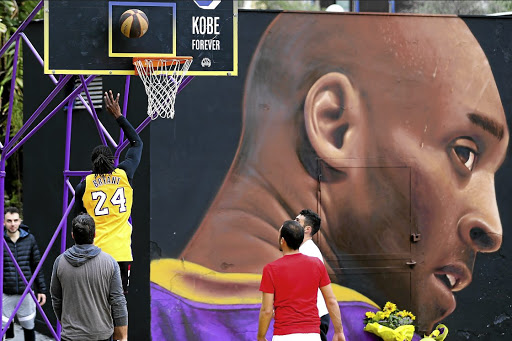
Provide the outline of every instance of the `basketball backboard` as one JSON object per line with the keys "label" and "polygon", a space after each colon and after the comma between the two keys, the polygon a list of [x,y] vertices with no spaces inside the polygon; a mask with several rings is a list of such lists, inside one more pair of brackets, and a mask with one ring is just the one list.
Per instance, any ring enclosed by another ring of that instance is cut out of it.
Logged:
{"label": "basketball backboard", "polygon": [[[237,12],[237,1],[225,0],[208,1],[186,0],[164,1],[160,0],[144,1],[128,1],[90,0],[85,1],[67,0],[45,0],[45,50],[44,67],[45,73],[61,74],[129,75],[134,74],[133,57],[159,57],[192,56],[194,60],[187,74],[194,76],[236,76],[238,71]],[[121,14],[129,9],[140,9],[148,16],[149,28],[142,38],[127,38],[120,31],[119,21]]]}

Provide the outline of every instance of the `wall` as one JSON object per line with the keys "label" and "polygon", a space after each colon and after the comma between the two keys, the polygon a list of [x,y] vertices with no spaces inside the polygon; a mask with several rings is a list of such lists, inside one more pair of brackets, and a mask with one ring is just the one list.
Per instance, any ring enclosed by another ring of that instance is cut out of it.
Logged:
{"label": "wall", "polygon": [[[134,216],[134,254],[140,271],[133,284],[139,294],[130,299],[130,335],[142,340],[150,329],[153,339],[186,340],[217,339],[253,339],[256,333],[260,294],[257,289],[263,265],[281,256],[277,248],[278,226],[307,206],[321,213],[323,229],[315,239],[323,253],[341,305],[348,340],[373,339],[361,333],[363,313],[390,300],[418,315],[418,328],[425,331],[440,321],[450,328],[449,340],[483,339],[506,340],[512,315],[508,286],[510,278],[510,242],[500,237],[511,219],[508,208],[510,188],[507,128],[501,140],[492,136],[498,126],[480,123],[467,114],[489,117],[501,124],[510,119],[510,23],[506,18],[477,18],[335,14],[309,14],[241,11],[239,25],[239,78],[196,78],[177,97],[175,120],[156,120],[143,134],[146,153],[136,177]],[[63,117],[56,118],[24,151],[25,222],[42,227],[39,243],[47,242],[60,214],[61,173],[63,146]],[[77,116],[78,133],[73,135],[77,146],[72,158],[73,167],[86,169],[93,127]],[[25,64],[26,108],[33,109],[46,95],[37,65]],[[142,121],[145,103],[143,92],[133,79],[129,112]],[[109,77],[104,88],[122,88],[123,80]],[[457,280],[454,297],[447,287],[448,274]],[[42,205],[40,198],[49,194],[56,205]],[[326,83],[316,83],[329,72],[337,74]],[[40,164],[49,158],[56,161],[42,170]],[[307,105],[327,97],[326,105]],[[418,242],[411,241],[412,233],[421,235]],[[329,89],[321,94],[310,89]]]}

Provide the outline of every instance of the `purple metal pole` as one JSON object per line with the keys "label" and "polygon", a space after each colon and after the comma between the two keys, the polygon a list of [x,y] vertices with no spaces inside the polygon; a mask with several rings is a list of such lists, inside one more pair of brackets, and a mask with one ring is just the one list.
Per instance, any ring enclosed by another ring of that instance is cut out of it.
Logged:
{"label": "purple metal pole", "polygon": [[[17,144],[7,153],[7,157],[8,157],[24,144],[29,138],[33,135],[49,120],[72,98],[76,97],[82,90],[83,85],[80,85],[74,90],[49,114],[35,127]],[[90,83],[96,76],[89,76],[86,81],[86,85]],[[27,124],[26,122],[24,126]]]}
{"label": "purple metal pole", "polygon": [[[37,51],[37,50],[33,45],[26,35],[24,33],[20,33],[20,35],[23,39],[29,48],[29,49],[33,54],[36,58],[41,66],[43,66],[44,65],[44,61],[40,55]],[[54,75],[50,74],[48,74],[49,77],[55,85],[56,83],[57,85],[58,81]]]}
{"label": "purple metal pole", "polygon": [[[68,194],[69,192],[67,186],[68,181],[69,177],[66,172],[69,171],[70,159],[71,140],[72,126],[72,117],[73,105],[74,99],[70,99],[68,103],[67,117],[66,130],[66,141],[65,150],[64,171],[63,206],[62,210],[63,214],[66,211],[69,198]],[[61,238],[61,244],[60,253],[63,253],[66,249],[67,227],[67,219],[63,224]]]}
{"label": "purple metal pole", "polygon": [[0,50],[0,57],[3,56],[3,55],[12,43],[13,41],[17,39],[20,34],[32,20],[37,14],[42,7],[44,3],[43,0],[41,0],[24,22],[20,25],[16,31],[9,39],[4,46]]}
{"label": "purple metal pole", "polygon": [[[3,295],[3,276],[4,266],[3,268],[4,261],[3,256],[4,258],[4,245],[3,241],[0,245],[0,290]],[[0,193],[4,194],[5,178],[5,159],[2,157],[0,161],[1,166],[0,177]],[[0,211],[2,218],[4,215],[4,200],[1,200]],[[0,339],[2,339],[8,326],[6,325],[5,331],[2,327],[0,330]],[[0,316],[3,316],[3,303],[0,303]],[[2,232],[2,240],[4,237]],[[4,232],[4,227],[1,231]]]}
{"label": "purple metal pole", "polygon": [[[129,95],[129,91],[131,76],[127,74],[125,82],[125,88],[123,102],[123,107],[122,112],[123,116],[127,117],[127,110]],[[124,132],[121,128],[119,139],[119,141],[118,145],[121,144],[124,138]],[[117,166],[119,163],[119,158],[120,154],[116,154],[118,155],[115,155],[115,165]]]}
{"label": "purple metal pole", "polygon": [[82,177],[82,178],[87,176],[87,175],[91,174],[91,171],[65,171],[65,174],[69,176],[78,176]]}
{"label": "purple metal pole", "polygon": [[[8,114],[5,133],[6,133],[5,140],[5,144],[8,144],[10,135],[10,131],[12,119],[12,113],[14,101],[14,95],[15,89],[18,60],[19,46],[20,40],[16,39],[15,51],[13,59],[13,66],[11,80],[11,84],[9,98],[9,105]],[[0,194],[4,197],[5,185],[5,163],[8,157],[5,156],[6,149],[4,148],[2,152],[0,171]],[[0,289],[3,294],[3,266],[4,258],[3,260],[4,253],[3,246],[4,248],[3,242],[1,247],[0,245],[0,264],[1,280]],[[4,217],[4,200],[1,200],[0,209],[0,217]],[[0,303],[0,316],[2,316],[3,310],[3,303]],[[2,329],[0,336],[4,336],[5,330]],[[3,236],[2,232],[2,239],[4,239]],[[6,324],[6,329],[8,327]]]}
{"label": "purple metal pole", "polygon": [[194,76],[186,76],[186,77],[182,82],[180,85],[179,89],[178,89],[177,93],[180,93],[192,80],[196,77]]}
{"label": "purple metal pole", "polygon": [[83,84],[84,89],[84,93],[85,92],[92,111],[93,120],[94,120],[99,135],[103,145],[107,145],[107,143],[105,139],[105,137],[101,129],[99,124],[99,120],[93,103],[92,102],[88,88],[85,84],[84,75],[80,75],[80,79],[82,84]]}
{"label": "purple metal pole", "polygon": [[66,185],[68,189],[74,197],[75,194],[75,191],[73,187],[69,181],[69,177],[67,181],[66,180]]}
{"label": "purple metal pole", "polygon": [[[41,66],[45,65],[43,60],[37,51],[28,38],[23,32],[19,35],[22,37],[29,48],[38,61]],[[100,121],[99,123],[101,130],[111,144],[116,148],[117,148],[117,144],[116,143],[106,129]],[[90,115],[92,116],[92,111],[89,105],[88,104],[81,95],[78,95],[79,100],[81,101]],[[57,85],[58,81],[53,75],[49,74],[49,77],[55,85],[56,83]]]}
{"label": "purple metal pole", "polygon": [[70,79],[71,79],[72,75],[66,75],[57,85],[56,87],[50,94],[36,110],[23,126],[13,138],[5,147],[4,150],[8,150],[12,148],[12,147],[22,134],[23,135],[30,125],[36,120],[39,115],[48,105],[60,91]]}
{"label": "purple metal pole", "polygon": [[[70,157],[71,142],[72,124],[72,115],[74,98],[70,98],[67,111],[66,134],[65,155],[64,166],[64,170],[63,174],[64,178],[63,199],[63,206],[62,211],[64,215],[67,209],[67,205],[69,198],[69,191],[68,187],[69,181],[69,177],[66,173],[69,171]],[[67,234],[67,219],[63,221],[61,232],[61,238],[60,255],[66,250]],[[60,336],[62,327],[59,321],[57,319],[57,334]],[[85,83],[82,77],[82,84],[86,84]]]}

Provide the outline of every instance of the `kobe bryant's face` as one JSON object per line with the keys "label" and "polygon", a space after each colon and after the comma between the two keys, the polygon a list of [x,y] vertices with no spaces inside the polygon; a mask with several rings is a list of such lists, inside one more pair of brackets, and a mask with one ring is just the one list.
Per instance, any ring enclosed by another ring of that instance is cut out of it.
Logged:
{"label": "kobe bryant's face", "polygon": [[[372,284],[384,299],[411,303],[410,309],[417,314],[420,330],[429,330],[433,324],[450,314],[455,308],[456,304],[453,292],[464,289],[471,282],[475,257],[478,252],[494,252],[501,246],[502,230],[495,194],[494,175],[504,160],[509,138],[503,107],[489,64],[482,50],[463,22],[458,19],[458,25],[452,25],[450,35],[434,29],[428,32],[435,36],[449,35],[439,45],[401,51],[403,55],[418,61],[396,69],[396,73],[384,70],[368,72],[364,90],[367,95],[368,119],[368,134],[365,138],[365,159],[368,164],[357,176],[347,180],[353,188],[349,190],[351,198],[346,207],[338,208],[339,230],[330,225],[329,237],[338,251],[347,254],[410,254],[411,261],[417,263],[411,269],[412,277],[402,275],[403,282],[392,286],[377,281]],[[467,38],[465,46],[459,46],[450,37]],[[410,233],[419,233],[422,237],[415,243],[410,242]],[[332,190],[327,195],[338,195]],[[389,89],[391,81],[394,89]]]}

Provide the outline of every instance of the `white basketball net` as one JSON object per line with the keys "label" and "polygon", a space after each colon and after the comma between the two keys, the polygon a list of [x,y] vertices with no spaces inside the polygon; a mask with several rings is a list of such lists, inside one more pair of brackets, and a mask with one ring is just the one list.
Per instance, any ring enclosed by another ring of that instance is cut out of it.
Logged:
{"label": "white basketball net", "polygon": [[148,97],[148,109],[147,113],[149,117],[154,120],[158,117],[167,118],[173,118],[175,113],[174,108],[176,95],[182,81],[192,62],[192,59],[187,59],[182,64],[182,59],[145,59],[145,64],[141,59],[134,62],[138,73],[145,87],[145,90]]}

